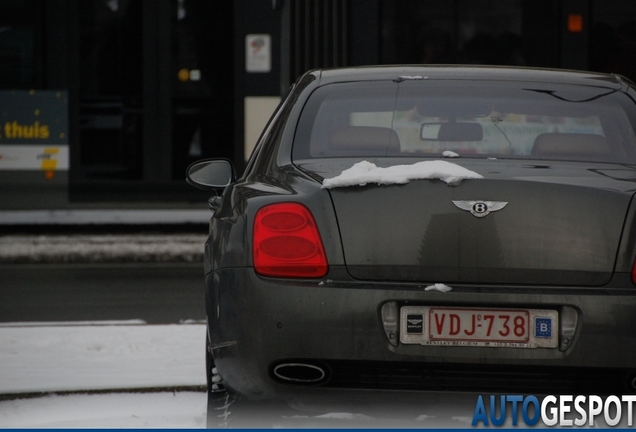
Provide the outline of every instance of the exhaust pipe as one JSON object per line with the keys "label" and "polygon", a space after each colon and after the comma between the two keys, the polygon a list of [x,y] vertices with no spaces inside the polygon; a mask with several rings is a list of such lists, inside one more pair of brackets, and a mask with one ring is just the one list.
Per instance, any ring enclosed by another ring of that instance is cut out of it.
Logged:
{"label": "exhaust pipe", "polygon": [[274,375],[281,380],[289,382],[309,384],[307,383],[316,383],[324,380],[327,375],[326,371],[321,367],[315,365],[303,363],[283,363],[276,366],[273,371]]}

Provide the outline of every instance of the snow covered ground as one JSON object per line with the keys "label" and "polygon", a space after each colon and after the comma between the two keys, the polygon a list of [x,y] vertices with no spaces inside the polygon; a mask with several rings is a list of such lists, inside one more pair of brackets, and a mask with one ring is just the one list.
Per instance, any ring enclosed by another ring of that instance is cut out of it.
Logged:
{"label": "snow covered ground", "polygon": [[[0,395],[48,392],[74,392],[84,390],[125,390],[164,387],[203,387],[205,383],[204,349],[205,327],[202,323],[189,323],[178,325],[147,325],[139,320],[131,322],[2,324],[0,330]],[[174,392],[144,393],[74,394],[0,400],[0,428],[44,427],[121,427],[127,428],[150,427],[198,428],[205,426],[206,397],[204,392]]]}
{"label": "snow covered ground", "polygon": [[140,322],[123,322],[124,325],[103,325],[108,323],[98,323],[91,325],[0,325],[0,394],[20,393],[183,386],[205,386],[205,324],[145,325]]}
{"label": "snow covered ground", "polygon": [[0,401],[0,428],[201,428],[205,427],[206,401],[204,392],[165,392],[163,393],[140,393],[77,395],[56,395],[37,398]]}
{"label": "snow covered ground", "polygon": [[[110,322],[34,323],[0,324],[0,428],[202,428],[206,426],[205,360],[204,355],[205,325],[197,322],[168,325],[148,325],[141,321]],[[387,405],[375,408],[364,404],[347,412],[313,412],[245,411],[245,407],[231,403],[217,415],[219,427],[229,423],[229,427],[326,428],[386,428],[469,427],[471,408],[459,410],[459,399],[450,403],[438,401],[413,407]],[[474,398],[468,398],[469,405],[474,403]]]}
{"label": "snow covered ground", "polygon": [[[111,322],[35,323],[0,324],[0,428],[204,428],[206,423],[205,362],[204,355],[205,325],[201,323],[188,323],[169,325],[148,325],[141,321]],[[414,411],[407,423],[376,416],[372,410],[320,414],[295,412],[266,421],[251,412],[241,411],[230,402],[229,409],[219,413],[219,425],[225,424],[229,415],[230,420],[251,427],[341,428],[410,427],[436,427],[440,418],[448,418],[452,427],[468,427],[470,420],[466,417],[455,417],[453,408],[448,415],[442,416],[440,407],[427,407]],[[166,387],[173,387],[170,391],[156,391]]]}

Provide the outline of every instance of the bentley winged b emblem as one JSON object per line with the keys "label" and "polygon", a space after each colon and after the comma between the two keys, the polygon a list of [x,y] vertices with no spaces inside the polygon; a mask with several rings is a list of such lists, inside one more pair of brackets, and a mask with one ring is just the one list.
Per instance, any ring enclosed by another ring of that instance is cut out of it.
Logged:
{"label": "bentley winged b emblem", "polygon": [[503,209],[509,202],[485,201],[453,201],[454,205],[463,210],[468,211],[476,217],[481,218],[485,217],[491,212],[497,211]]}

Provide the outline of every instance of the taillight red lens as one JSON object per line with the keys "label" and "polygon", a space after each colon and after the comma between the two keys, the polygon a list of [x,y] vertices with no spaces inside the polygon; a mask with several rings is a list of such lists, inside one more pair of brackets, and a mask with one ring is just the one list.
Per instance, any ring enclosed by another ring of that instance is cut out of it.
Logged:
{"label": "taillight red lens", "polygon": [[278,203],[265,206],[258,211],[255,217],[253,236],[253,259],[255,271],[259,274],[266,276],[279,277],[315,278],[326,276],[328,269],[328,265],[321,238],[315,221],[311,213],[304,205],[297,203]]}
{"label": "taillight red lens", "polygon": [[631,277],[633,284],[635,284],[636,286],[636,260],[635,260],[632,268]]}

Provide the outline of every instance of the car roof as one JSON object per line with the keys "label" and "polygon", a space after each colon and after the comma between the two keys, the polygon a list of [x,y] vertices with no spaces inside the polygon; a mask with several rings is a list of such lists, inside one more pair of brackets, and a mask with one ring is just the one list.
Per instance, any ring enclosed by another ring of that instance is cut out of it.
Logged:
{"label": "car roof", "polygon": [[313,71],[322,84],[357,81],[398,80],[401,76],[410,79],[420,77],[427,79],[498,81],[515,81],[555,83],[604,87],[616,89],[620,89],[626,85],[625,80],[616,75],[595,72],[516,67],[479,66],[473,65],[464,66],[452,65],[389,65],[387,66],[366,66],[346,68],[326,69]]}

